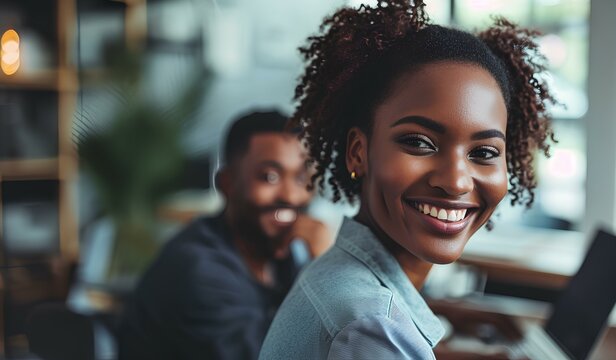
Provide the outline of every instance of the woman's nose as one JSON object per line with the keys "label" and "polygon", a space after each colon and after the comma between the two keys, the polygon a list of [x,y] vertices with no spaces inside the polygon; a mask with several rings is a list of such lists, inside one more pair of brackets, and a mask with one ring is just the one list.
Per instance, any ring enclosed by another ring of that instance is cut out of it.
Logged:
{"label": "woman's nose", "polygon": [[438,188],[444,191],[447,195],[454,196],[458,196],[463,195],[472,191],[474,187],[474,181],[471,173],[471,169],[465,156],[461,154],[439,159],[437,169],[431,175],[429,181],[430,186]]}

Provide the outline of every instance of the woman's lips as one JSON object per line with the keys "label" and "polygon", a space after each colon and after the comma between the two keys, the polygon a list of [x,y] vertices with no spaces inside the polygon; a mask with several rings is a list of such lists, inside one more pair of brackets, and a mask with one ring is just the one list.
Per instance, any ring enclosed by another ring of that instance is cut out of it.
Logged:
{"label": "woman's lips", "polygon": [[467,227],[476,208],[472,207],[461,207],[460,205],[444,206],[438,206],[425,202],[405,201],[406,205],[413,209],[421,220],[428,228],[434,232],[446,235],[451,235],[459,233]]}

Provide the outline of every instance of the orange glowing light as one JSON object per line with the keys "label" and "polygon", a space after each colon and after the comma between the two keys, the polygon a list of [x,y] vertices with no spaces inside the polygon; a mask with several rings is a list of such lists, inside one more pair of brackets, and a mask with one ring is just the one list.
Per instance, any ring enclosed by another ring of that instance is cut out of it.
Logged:
{"label": "orange glowing light", "polygon": [[18,34],[15,30],[11,29],[8,29],[3,35],[0,41],[0,42],[4,44],[5,42],[13,40],[14,41],[18,43],[19,43],[20,39]]}
{"label": "orange glowing light", "polygon": [[20,39],[18,34],[15,30],[11,29],[5,32],[0,39],[0,67],[6,75],[12,75],[16,73],[20,66],[20,51],[19,49]]}

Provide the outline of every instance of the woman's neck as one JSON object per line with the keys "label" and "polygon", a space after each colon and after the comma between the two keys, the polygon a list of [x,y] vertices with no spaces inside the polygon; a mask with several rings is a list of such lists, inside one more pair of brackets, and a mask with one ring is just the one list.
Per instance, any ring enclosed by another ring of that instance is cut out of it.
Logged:
{"label": "woman's neck", "polygon": [[359,212],[354,219],[370,228],[377,238],[388,250],[394,257],[400,265],[403,271],[416,289],[421,289],[433,264],[420,259],[389,237],[377,224],[367,210],[362,205]]}

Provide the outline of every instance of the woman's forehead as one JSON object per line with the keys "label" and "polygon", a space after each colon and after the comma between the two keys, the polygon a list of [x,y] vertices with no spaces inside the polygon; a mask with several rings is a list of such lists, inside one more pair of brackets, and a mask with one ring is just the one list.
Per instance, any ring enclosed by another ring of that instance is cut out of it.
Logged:
{"label": "woman's forehead", "polygon": [[402,74],[394,84],[382,102],[376,108],[374,120],[391,124],[406,116],[418,115],[447,123],[448,119],[458,120],[463,119],[472,122],[484,122],[486,127],[506,128],[507,111],[504,98],[498,84],[489,72],[479,66],[467,63],[445,62],[423,65],[420,69]]}

